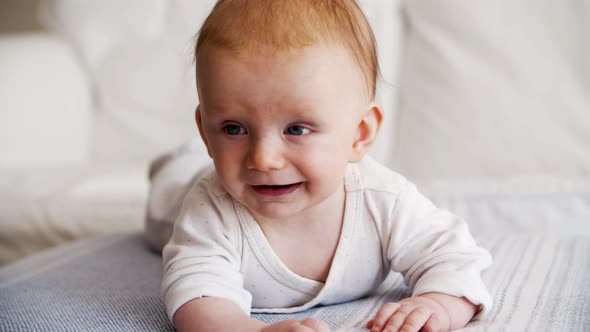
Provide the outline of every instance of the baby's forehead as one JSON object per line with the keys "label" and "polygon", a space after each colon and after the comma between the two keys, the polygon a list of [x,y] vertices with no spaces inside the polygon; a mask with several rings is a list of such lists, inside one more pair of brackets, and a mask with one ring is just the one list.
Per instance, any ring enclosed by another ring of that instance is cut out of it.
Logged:
{"label": "baby's forehead", "polygon": [[200,63],[206,67],[197,77],[199,100],[204,110],[211,115],[216,114],[220,116],[218,120],[237,117],[247,114],[246,118],[262,118],[272,115],[282,119],[322,119],[333,116],[344,116],[349,106],[363,107],[370,99],[361,69],[357,67],[355,61],[342,49],[321,48],[313,49],[309,48],[304,50],[293,50],[289,53],[280,52],[252,53],[238,55],[226,49],[209,49],[208,61]]}
{"label": "baby's forehead", "polygon": [[320,45],[316,47],[292,48],[285,50],[279,50],[269,47],[247,50],[236,50],[220,47],[203,47],[198,55],[197,68],[197,84],[202,85],[214,85],[219,81],[224,81],[223,84],[237,84],[241,82],[260,83],[271,80],[270,89],[274,82],[283,84],[287,81],[291,81],[299,87],[298,80],[323,90],[330,87],[352,84],[361,92],[366,90],[366,82],[362,70],[348,50],[343,47],[335,46]]}
{"label": "baby's forehead", "polygon": [[[200,72],[207,72],[211,74],[217,72],[223,72],[227,75],[234,75],[238,70],[256,71],[258,75],[265,75],[267,71],[273,72],[282,71],[281,75],[275,79],[285,79],[284,72],[289,72],[291,77],[296,77],[303,79],[317,76],[316,72],[331,76],[339,76],[347,72],[352,72],[355,77],[361,79],[366,85],[366,77],[363,73],[363,69],[354,58],[353,54],[346,48],[340,45],[324,44],[319,44],[308,47],[300,48],[279,49],[269,46],[262,46],[251,49],[233,49],[225,47],[211,46],[204,47],[197,53],[196,62],[197,79]],[[230,68],[237,69],[233,72]]]}
{"label": "baby's forehead", "polygon": [[201,48],[204,53],[199,55],[197,62],[197,86],[200,98],[208,106],[223,103],[231,100],[249,105],[254,108],[303,108],[310,105],[334,105],[335,100],[346,100],[351,103],[360,100],[367,101],[370,97],[362,70],[347,51],[341,47],[313,47],[281,51],[270,48],[259,49],[251,52],[238,52],[226,48],[214,47]]}

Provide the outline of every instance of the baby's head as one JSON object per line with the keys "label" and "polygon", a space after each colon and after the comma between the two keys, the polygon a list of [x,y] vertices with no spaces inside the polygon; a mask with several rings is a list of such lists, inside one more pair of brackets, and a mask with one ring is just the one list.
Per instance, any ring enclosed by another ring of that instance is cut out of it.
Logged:
{"label": "baby's head", "polygon": [[289,216],[326,201],[342,188],[346,164],[360,160],[374,140],[381,122],[381,110],[373,101],[378,73],[378,66],[374,38],[366,18],[354,0],[220,0],[201,28],[196,45],[197,88],[200,102],[196,115],[199,130],[213,160],[222,185],[235,198],[247,206],[256,216],[273,218]]}

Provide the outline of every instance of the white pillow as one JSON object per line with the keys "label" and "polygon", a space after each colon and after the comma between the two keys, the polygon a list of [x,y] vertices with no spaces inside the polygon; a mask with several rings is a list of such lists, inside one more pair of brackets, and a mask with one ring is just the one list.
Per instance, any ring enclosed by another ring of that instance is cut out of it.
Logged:
{"label": "white pillow", "polygon": [[590,47],[587,33],[590,29],[590,12],[585,1],[555,2],[492,0],[483,1],[457,0],[436,4],[432,1],[405,1],[406,28],[401,74],[400,109],[396,140],[397,169],[419,184],[428,184],[438,180],[498,180],[521,176],[538,175],[570,178],[590,176]]}

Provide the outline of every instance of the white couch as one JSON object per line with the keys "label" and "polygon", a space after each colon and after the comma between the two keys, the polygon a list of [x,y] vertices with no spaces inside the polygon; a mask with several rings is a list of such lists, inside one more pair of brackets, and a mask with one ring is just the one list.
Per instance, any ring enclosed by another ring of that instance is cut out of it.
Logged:
{"label": "white couch", "polygon": [[[386,123],[372,155],[417,183],[436,203],[466,218],[478,238],[540,235],[590,238],[590,44],[586,35],[590,28],[590,6],[587,1],[487,0],[483,1],[455,0],[361,0],[378,39],[382,76],[377,99],[385,108]],[[151,159],[197,136],[192,115],[197,103],[193,78],[192,47],[193,35],[215,1],[116,0],[47,0],[39,10],[43,33],[0,36],[0,257],[0,265],[45,248],[83,237],[142,230],[149,190],[148,167]],[[554,262],[539,261],[536,272],[548,270]],[[540,293],[543,273],[529,283]],[[512,299],[539,294],[510,293]],[[577,258],[582,262],[590,260],[589,254]]]}

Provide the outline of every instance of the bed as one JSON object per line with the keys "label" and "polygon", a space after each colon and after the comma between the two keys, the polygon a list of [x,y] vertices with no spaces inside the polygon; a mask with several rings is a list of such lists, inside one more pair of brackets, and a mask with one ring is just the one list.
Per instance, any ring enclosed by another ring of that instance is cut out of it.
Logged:
{"label": "bed", "polygon": [[[150,250],[141,232],[83,240],[41,253],[0,269],[0,331],[174,331],[167,317],[159,292],[160,279],[162,275],[160,255]],[[478,235],[477,240],[493,254],[496,263],[483,275],[496,302],[493,309],[478,321],[471,322],[463,331],[590,331],[590,236],[545,234],[512,234]],[[388,280],[387,291],[364,299],[337,305],[315,308],[296,314],[258,314],[252,316],[269,323],[292,318],[316,317],[325,320],[334,331],[365,331],[364,326],[374,315],[382,303],[407,297],[410,293],[399,277],[393,276]]]}

